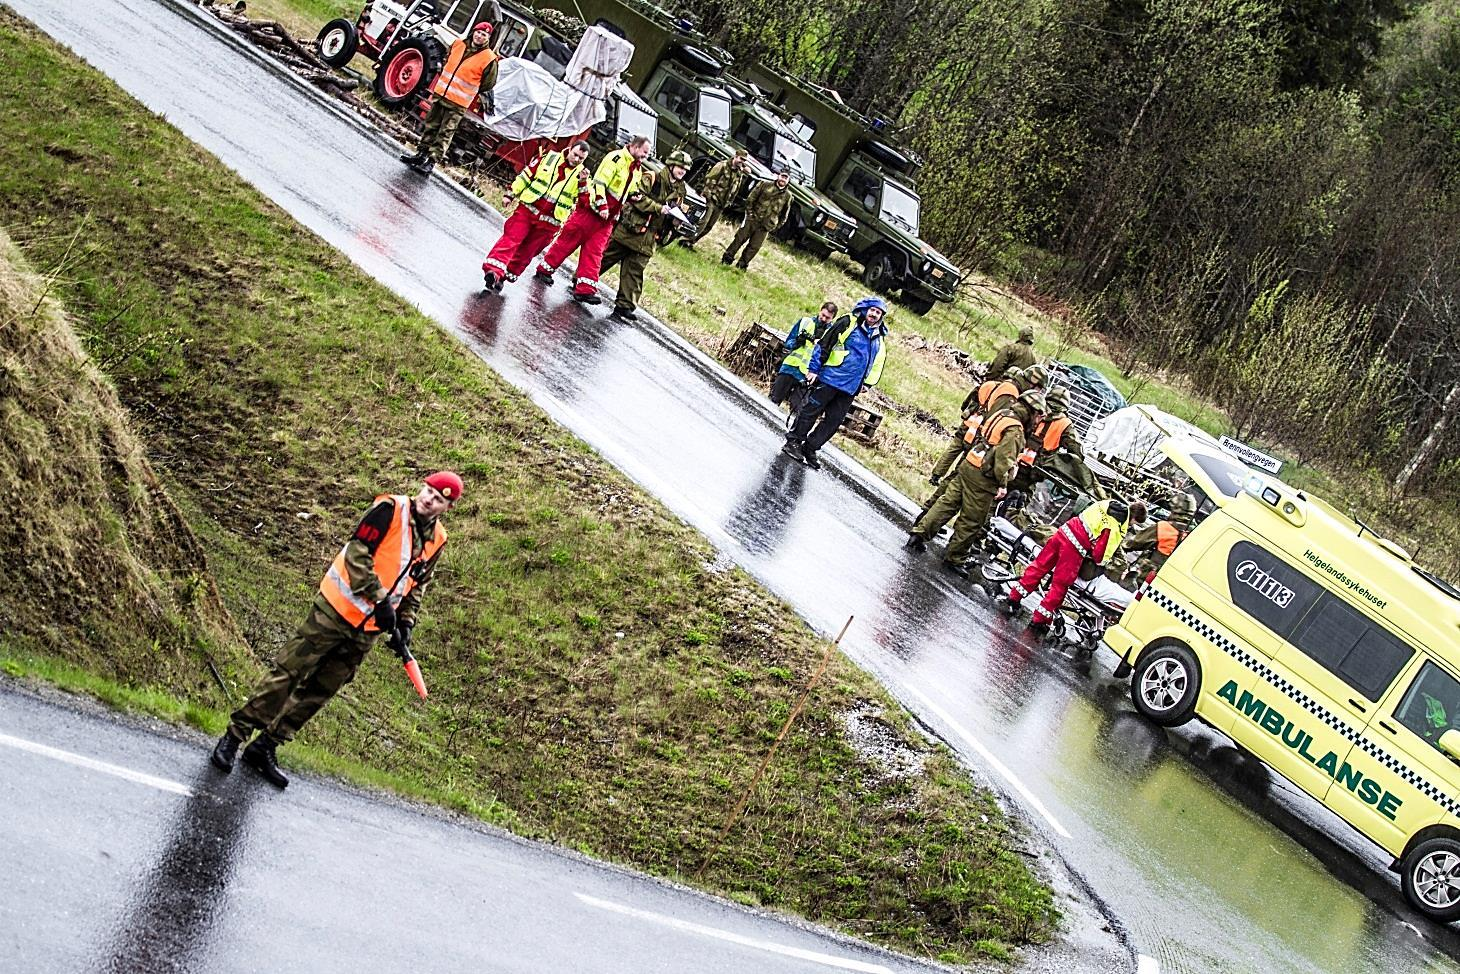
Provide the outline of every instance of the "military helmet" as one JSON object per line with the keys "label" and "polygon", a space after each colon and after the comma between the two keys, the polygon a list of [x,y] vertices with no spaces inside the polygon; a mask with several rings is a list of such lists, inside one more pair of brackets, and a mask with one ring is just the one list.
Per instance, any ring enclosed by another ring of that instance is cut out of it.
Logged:
{"label": "military helmet", "polygon": [[1049,412],[1053,414],[1065,412],[1068,408],[1070,401],[1068,390],[1064,387],[1056,387],[1048,392],[1045,397]]}
{"label": "military helmet", "polygon": [[1169,507],[1170,515],[1175,518],[1189,519],[1196,511],[1196,502],[1190,493],[1182,491],[1175,494],[1171,500]]}
{"label": "military helmet", "polygon": [[1025,369],[1022,375],[1023,381],[1031,387],[1043,388],[1048,380],[1048,372],[1043,366],[1036,364]]}
{"label": "military helmet", "polygon": [[681,166],[687,168],[692,167],[693,161],[689,154],[683,150],[676,150],[671,153],[666,162],[667,166]]}
{"label": "military helmet", "polygon": [[1047,404],[1045,395],[1036,387],[1025,391],[1018,396],[1017,401],[1024,404],[1033,412],[1043,414],[1047,412]]}

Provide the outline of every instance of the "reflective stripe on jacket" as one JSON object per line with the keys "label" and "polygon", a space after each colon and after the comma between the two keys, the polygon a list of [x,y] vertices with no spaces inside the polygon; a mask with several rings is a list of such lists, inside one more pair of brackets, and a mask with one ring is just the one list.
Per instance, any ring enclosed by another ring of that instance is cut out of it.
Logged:
{"label": "reflective stripe on jacket", "polygon": [[1128,522],[1116,521],[1109,513],[1110,500],[1089,505],[1081,514],[1066,521],[1059,529],[1059,533],[1085,557],[1103,566],[1121,544]]}
{"label": "reflective stripe on jacket", "polygon": [[[426,541],[419,556],[412,560],[413,532],[410,498],[404,495],[379,495],[374,502],[389,500],[395,504],[390,527],[378,544],[374,554],[373,571],[382,584],[389,587],[387,595],[393,608],[399,608],[402,600],[418,583],[411,568],[429,563],[446,542],[446,534],[438,519],[433,537]],[[350,624],[367,632],[380,632],[371,615],[374,604],[355,594],[350,582],[343,546],[320,583],[320,591],[335,610]]]}
{"label": "reflective stripe on jacket", "polygon": [[629,194],[637,190],[643,169],[625,147],[608,154],[595,172],[593,183],[594,206],[599,207],[607,206],[614,211],[621,209]]}
{"label": "reflective stripe on jacket", "polygon": [[466,40],[459,39],[453,43],[445,66],[433,85],[432,92],[463,108],[469,108],[479,92],[483,75],[497,59],[496,53],[487,47],[468,56]]}
{"label": "reflective stripe on jacket", "polygon": [[784,344],[792,351],[782,360],[782,367],[789,366],[804,375],[809,367],[816,344],[816,329],[820,319],[812,316],[803,316],[794,325]]}
{"label": "reflective stripe on jacket", "polygon": [[[553,202],[552,220],[561,225],[570,216],[578,197],[580,186],[580,176],[585,176],[587,170],[581,165],[564,168],[563,152],[552,150],[541,154],[536,162],[519,172],[511,187],[511,192],[519,201],[530,205],[545,198]],[[562,176],[557,175],[562,168]]]}
{"label": "reflective stripe on jacket", "polygon": [[[874,328],[868,328],[863,320],[854,320],[840,330],[836,343],[832,346],[824,361],[820,361],[822,344],[818,344],[812,356],[811,370],[818,373],[819,381],[855,396],[864,385],[875,386],[880,379],[884,364],[886,348],[886,327],[880,323]],[[869,360],[861,374],[857,376],[855,368],[846,364],[850,353],[849,342],[857,345],[855,361]]]}

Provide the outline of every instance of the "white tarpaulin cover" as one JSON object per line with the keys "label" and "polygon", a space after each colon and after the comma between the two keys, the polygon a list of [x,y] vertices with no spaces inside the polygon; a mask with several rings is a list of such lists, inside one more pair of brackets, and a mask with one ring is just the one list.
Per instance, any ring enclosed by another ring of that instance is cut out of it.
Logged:
{"label": "white tarpaulin cover", "polygon": [[1168,438],[1192,440],[1211,446],[1216,453],[1221,451],[1219,443],[1199,428],[1153,406],[1141,404],[1125,407],[1106,416],[1085,435],[1084,444],[1087,451],[1103,457],[1119,458],[1136,467],[1153,471],[1167,459],[1159,445]]}
{"label": "white tarpaulin cover", "polygon": [[633,44],[596,26],[587,30],[571,59],[561,82],[536,62],[521,58],[507,58],[500,61],[498,79],[493,91],[495,113],[483,119],[488,127],[509,141],[523,142],[539,139],[559,139],[582,133],[607,117],[606,100],[617,84],[634,51]]}
{"label": "white tarpaulin cover", "polygon": [[556,79],[547,70],[533,62],[519,58],[507,58],[500,61],[497,84],[493,90],[495,113],[484,118],[486,125],[506,140],[521,142],[540,139],[565,138],[585,131],[608,116],[605,104]]}
{"label": "white tarpaulin cover", "polygon": [[606,99],[629,64],[636,48],[626,39],[610,33],[600,26],[591,26],[585,32],[567,67],[564,76],[565,83],[591,97],[601,100]]}

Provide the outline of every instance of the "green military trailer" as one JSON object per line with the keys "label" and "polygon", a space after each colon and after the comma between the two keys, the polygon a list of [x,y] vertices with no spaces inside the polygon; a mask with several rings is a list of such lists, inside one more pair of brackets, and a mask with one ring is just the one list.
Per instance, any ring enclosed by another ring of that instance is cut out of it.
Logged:
{"label": "green military trailer", "polygon": [[793,127],[817,149],[816,186],[858,222],[848,252],[863,265],[863,280],[869,287],[882,292],[900,292],[900,300],[921,315],[929,312],[939,300],[952,302],[962,274],[954,264],[919,237],[920,201],[914,185],[920,162],[913,154],[895,147],[882,136],[880,126],[841,103],[835,93],[756,65],[740,72],[791,118]]}

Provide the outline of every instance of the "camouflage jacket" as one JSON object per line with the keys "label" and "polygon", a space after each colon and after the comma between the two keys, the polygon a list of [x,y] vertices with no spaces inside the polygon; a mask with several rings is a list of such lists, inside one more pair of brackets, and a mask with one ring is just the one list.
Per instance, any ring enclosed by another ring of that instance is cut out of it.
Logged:
{"label": "camouflage jacket", "polygon": [[778,189],[773,181],[758,183],[749,193],[745,209],[745,225],[751,229],[769,231],[776,229],[785,219],[791,198],[789,188]]}
{"label": "camouflage jacket", "polygon": [[702,191],[709,203],[723,208],[739,196],[746,178],[746,172],[733,168],[731,160],[723,160],[711,168],[705,178]]}
{"label": "camouflage jacket", "polygon": [[613,231],[612,239],[639,253],[653,255],[656,245],[656,237],[665,227],[666,218],[661,216],[663,209],[674,206],[683,207],[686,196],[686,183],[682,180],[675,181],[667,170],[644,174],[635,191],[631,193],[619,222]]}

